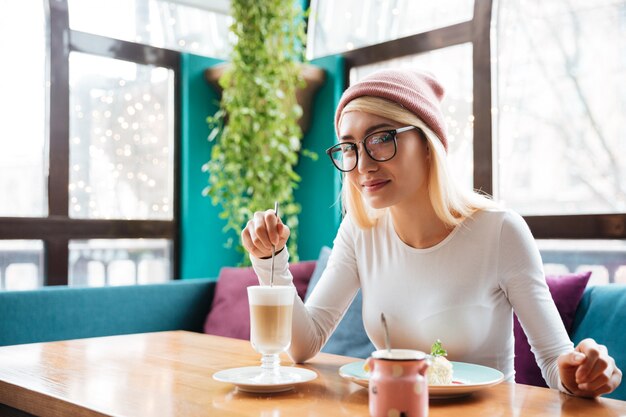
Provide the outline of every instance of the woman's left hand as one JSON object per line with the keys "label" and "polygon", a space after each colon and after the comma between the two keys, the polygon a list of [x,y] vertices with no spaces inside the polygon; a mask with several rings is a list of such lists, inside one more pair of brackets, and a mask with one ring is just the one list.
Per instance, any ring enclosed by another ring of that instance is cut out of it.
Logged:
{"label": "woman's left hand", "polygon": [[578,344],[573,352],[563,354],[558,357],[558,364],[561,381],[565,388],[570,391],[573,395],[587,397],[595,397],[611,392],[620,385],[622,377],[622,372],[616,365],[614,359],[609,355],[606,347],[597,343],[592,339],[585,339]]}

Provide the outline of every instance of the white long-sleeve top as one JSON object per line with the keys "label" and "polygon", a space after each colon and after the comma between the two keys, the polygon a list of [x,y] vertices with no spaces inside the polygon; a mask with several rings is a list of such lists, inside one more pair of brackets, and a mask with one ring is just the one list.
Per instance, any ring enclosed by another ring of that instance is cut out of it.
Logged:
{"label": "white long-sleeve top", "polygon": [[[361,229],[346,216],[340,227],[326,268],[306,304],[296,297],[294,308],[292,342],[289,353],[294,361],[301,362],[317,354],[328,339],[352,301],[358,289],[362,289],[364,326],[369,337],[377,348],[384,347],[384,335],[379,315],[384,312],[389,328],[392,347],[429,351],[433,342],[440,338],[448,352],[448,359],[484,365],[500,370],[508,381],[514,381],[514,343],[512,313],[515,309],[548,386],[562,390],[557,365],[557,357],[573,348],[545,282],[541,258],[527,225],[519,215],[509,210],[485,210],[476,213],[454,229],[444,240],[430,248],[416,249],[403,242],[396,233],[390,214],[384,215],[372,229]],[[288,266],[288,253],[284,249],[275,259],[275,283],[279,285],[293,285]],[[252,258],[252,263],[262,285],[268,285],[271,261]]]}

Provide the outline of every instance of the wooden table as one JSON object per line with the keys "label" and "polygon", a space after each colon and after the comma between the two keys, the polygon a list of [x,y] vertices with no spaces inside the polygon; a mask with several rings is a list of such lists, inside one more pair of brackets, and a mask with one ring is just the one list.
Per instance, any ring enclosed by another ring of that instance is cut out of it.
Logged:
{"label": "wooden table", "polygon": [[[260,357],[251,349],[250,342],[187,332],[178,331],[119,336],[47,343],[0,347],[0,405],[0,416],[26,416],[24,412],[40,416],[160,416],[257,416],[261,417],[308,416],[368,416],[367,390],[338,376],[338,367],[356,359],[321,353],[304,367],[315,370],[320,376],[315,380],[298,386],[292,392],[270,395],[240,393],[233,386],[214,381],[211,376],[216,371],[233,367],[257,365]],[[595,416],[626,416],[626,402],[606,399],[593,400],[570,397],[553,390],[508,383],[503,383],[462,399],[430,402],[430,416]]]}

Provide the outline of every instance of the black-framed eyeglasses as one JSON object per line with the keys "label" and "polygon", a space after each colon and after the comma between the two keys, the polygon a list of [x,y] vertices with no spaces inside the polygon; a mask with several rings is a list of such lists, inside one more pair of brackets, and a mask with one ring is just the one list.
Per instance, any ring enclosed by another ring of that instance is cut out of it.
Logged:
{"label": "black-framed eyeglasses", "polygon": [[414,126],[401,127],[401,128],[379,131],[367,135],[364,139],[359,142],[347,142],[339,143],[327,149],[326,152],[336,168],[343,172],[349,172],[355,169],[358,164],[358,144],[363,144],[365,150],[369,157],[378,162],[383,162],[388,161],[396,155],[397,149],[397,134],[405,132],[414,129],[421,130]]}

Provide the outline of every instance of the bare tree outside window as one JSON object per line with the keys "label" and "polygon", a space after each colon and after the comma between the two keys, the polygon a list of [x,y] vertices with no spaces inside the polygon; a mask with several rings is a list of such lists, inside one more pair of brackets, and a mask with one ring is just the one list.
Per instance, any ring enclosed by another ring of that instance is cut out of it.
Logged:
{"label": "bare tree outside window", "polygon": [[325,0],[312,0],[311,5],[311,17],[309,21],[307,48],[307,57],[313,58],[347,51],[443,27],[472,19],[474,0],[444,0],[430,1],[398,0],[376,1],[350,0],[335,1]]}
{"label": "bare tree outside window", "polygon": [[620,213],[626,210],[626,99],[626,2],[613,0],[584,1],[580,0],[555,0],[550,2],[532,1],[500,2],[497,19],[497,89],[498,97],[497,130],[499,182],[499,197],[524,215],[610,213]]}

